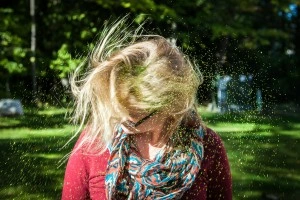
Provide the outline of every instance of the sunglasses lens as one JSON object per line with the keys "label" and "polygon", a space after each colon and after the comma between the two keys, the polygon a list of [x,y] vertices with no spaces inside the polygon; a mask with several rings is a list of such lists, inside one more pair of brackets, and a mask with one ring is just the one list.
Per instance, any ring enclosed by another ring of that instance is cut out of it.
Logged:
{"label": "sunglasses lens", "polygon": [[138,130],[137,127],[138,126],[153,116],[156,112],[157,111],[154,111],[137,122],[135,123],[129,120],[126,121],[122,123],[126,128],[132,130],[136,131]]}

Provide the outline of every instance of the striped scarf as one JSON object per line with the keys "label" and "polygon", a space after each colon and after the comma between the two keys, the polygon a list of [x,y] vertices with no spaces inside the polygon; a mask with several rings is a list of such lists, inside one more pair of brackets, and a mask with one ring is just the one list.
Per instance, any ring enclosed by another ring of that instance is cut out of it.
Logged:
{"label": "striped scarf", "polygon": [[176,148],[169,152],[160,151],[153,161],[146,159],[140,157],[137,150],[131,144],[130,135],[127,134],[119,127],[113,142],[109,148],[110,152],[110,157],[108,163],[105,180],[107,199],[111,200],[118,199],[126,199],[130,200],[135,199],[180,199],[183,195],[192,185],[200,169],[201,161],[203,158],[203,144],[202,144],[204,133],[202,126],[190,135],[190,147]]}

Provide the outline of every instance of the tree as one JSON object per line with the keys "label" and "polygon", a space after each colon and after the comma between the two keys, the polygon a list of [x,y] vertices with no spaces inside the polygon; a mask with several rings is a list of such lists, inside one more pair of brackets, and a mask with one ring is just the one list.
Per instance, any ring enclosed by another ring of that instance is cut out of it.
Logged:
{"label": "tree", "polygon": [[[129,13],[132,20],[137,24],[149,19],[145,26],[149,34],[153,32],[158,33],[168,38],[177,39],[177,43],[185,53],[192,55],[205,77],[204,85],[200,89],[201,99],[209,99],[214,78],[220,73],[233,74],[251,73],[257,77],[257,86],[263,89],[266,96],[273,96],[282,101],[280,93],[287,93],[291,98],[293,94],[288,92],[293,87],[292,83],[288,82],[289,78],[297,77],[299,71],[297,67],[299,47],[298,43],[299,25],[299,15],[295,15],[290,20],[286,17],[290,11],[289,7],[293,0],[254,0],[244,1],[232,0],[226,1],[216,0],[170,1],[142,0],[125,0],[111,1],[107,0],[61,1],[36,1],[36,24],[38,32],[36,38],[37,42],[35,59],[36,63],[37,89],[44,94],[54,95],[52,88],[61,82],[61,78],[66,78],[83,57],[97,39],[97,35],[101,33],[103,25],[108,20],[112,21]],[[29,4],[27,0],[5,2],[0,10],[0,14],[2,18],[0,30],[2,39],[0,54],[0,64],[5,67],[0,68],[3,80],[8,72],[13,80],[17,71],[28,79],[30,75],[30,29]],[[295,54],[286,55],[286,50],[292,50]],[[42,98],[41,101],[48,101],[50,98]]]}
{"label": "tree", "polygon": [[5,92],[1,93],[0,92],[0,96],[7,97],[11,97],[11,88],[10,79],[12,75],[17,74],[26,73],[27,71],[26,65],[24,61],[28,53],[28,49],[26,47],[27,43],[24,39],[28,33],[28,29],[24,25],[24,18],[22,14],[25,10],[21,8],[24,3],[14,4],[16,2],[7,2],[4,6],[0,8],[0,19],[1,17],[0,26],[0,36],[1,40],[0,45],[0,79],[4,80],[5,84]]}

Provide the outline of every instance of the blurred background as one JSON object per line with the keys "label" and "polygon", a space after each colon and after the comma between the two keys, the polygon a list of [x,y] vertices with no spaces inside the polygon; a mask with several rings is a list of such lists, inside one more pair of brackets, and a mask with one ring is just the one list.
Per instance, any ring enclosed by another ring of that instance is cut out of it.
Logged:
{"label": "blurred background", "polygon": [[299,158],[300,126],[299,104],[300,96],[300,0],[226,0],[168,0],[164,1],[152,0],[39,0],[1,0],[0,5],[0,156],[0,199],[59,199],[60,195],[65,164],[59,162],[72,148],[73,140],[67,147],[62,148],[77,128],[69,122],[68,112],[73,108],[68,79],[70,74],[85,57],[101,33],[104,24],[129,14],[134,26],[146,22],[144,26],[147,34],[160,34],[176,44],[194,60],[204,77],[204,83],[198,90],[199,111],[206,123],[221,135],[227,150],[232,170],[234,199],[300,199],[300,162]]}

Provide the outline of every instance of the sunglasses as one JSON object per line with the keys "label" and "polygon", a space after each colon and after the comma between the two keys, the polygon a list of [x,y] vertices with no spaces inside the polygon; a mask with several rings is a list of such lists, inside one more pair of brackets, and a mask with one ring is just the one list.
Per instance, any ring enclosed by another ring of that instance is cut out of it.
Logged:
{"label": "sunglasses", "polygon": [[126,127],[127,126],[131,128],[135,128],[144,122],[148,119],[152,117],[156,112],[157,111],[154,111],[152,112],[148,115],[143,118],[137,122],[133,122],[129,120],[128,120],[123,123]]}

